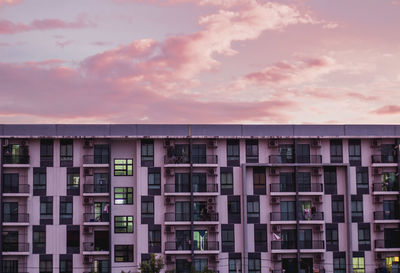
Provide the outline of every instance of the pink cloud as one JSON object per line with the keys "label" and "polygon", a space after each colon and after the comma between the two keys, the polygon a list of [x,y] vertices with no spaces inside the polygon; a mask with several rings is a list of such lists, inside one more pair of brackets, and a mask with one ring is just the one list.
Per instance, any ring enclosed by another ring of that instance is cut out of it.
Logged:
{"label": "pink cloud", "polygon": [[373,111],[370,112],[374,114],[387,115],[391,115],[400,114],[400,106],[396,105],[385,105]]}
{"label": "pink cloud", "polygon": [[61,48],[63,48],[68,45],[72,44],[74,41],[72,40],[67,40],[65,41],[56,41],[56,45]]}
{"label": "pink cloud", "polygon": [[95,26],[90,22],[82,15],[77,17],[77,20],[73,22],[67,22],[57,19],[51,19],[35,20],[29,24],[18,23],[14,23],[8,20],[0,20],[0,34],[13,34],[30,31],[39,30],[65,29],[71,28],[72,29],[76,29]]}
{"label": "pink cloud", "polygon": [[0,0],[0,8],[5,5],[16,5],[21,3],[23,1],[21,0]]}

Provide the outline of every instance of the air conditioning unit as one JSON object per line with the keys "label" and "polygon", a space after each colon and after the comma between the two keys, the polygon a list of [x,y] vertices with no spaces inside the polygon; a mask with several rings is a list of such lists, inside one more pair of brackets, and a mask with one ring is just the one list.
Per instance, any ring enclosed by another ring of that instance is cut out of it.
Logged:
{"label": "air conditioning unit", "polygon": [[86,234],[92,234],[93,232],[93,227],[85,226],[84,227],[83,232]]}
{"label": "air conditioning unit", "polygon": [[210,205],[210,203],[207,207],[207,212],[210,213],[215,212],[215,206],[214,205]]}
{"label": "air conditioning unit", "polygon": [[272,232],[277,233],[281,232],[281,226],[279,225],[271,225],[272,227]]}
{"label": "air conditioning unit", "polygon": [[84,197],[83,200],[83,204],[85,205],[89,205],[93,204],[93,198],[91,197]]}
{"label": "air conditioning unit", "polygon": [[275,262],[280,262],[281,260],[281,255],[279,254],[272,254],[272,261]]}
{"label": "air conditioning unit", "polygon": [[377,167],[373,168],[373,175],[377,176],[382,174],[382,168],[375,168]]}
{"label": "air conditioning unit", "polygon": [[272,205],[276,205],[280,204],[280,199],[281,198],[277,197],[274,196],[270,198],[270,202]]}
{"label": "air conditioning unit", "polygon": [[269,168],[269,174],[272,176],[278,176],[279,174],[279,168]]}
{"label": "air conditioning unit", "polygon": [[217,148],[218,147],[217,140],[216,139],[212,139],[208,141],[208,147],[213,148]]}
{"label": "air conditioning unit", "polygon": [[380,224],[374,224],[374,231],[378,232],[382,232],[383,230],[383,226]]}
{"label": "air conditioning unit", "polygon": [[376,252],[375,255],[375,259],[378,260],[382,260],[383,258],[383,257],[382,253],[378,252]]}
{"label": "air conditioning unit", "polygon": [[166,258],[166,263],[169,264],[175,264],[175,256],[168,255]]}
{"label": "air conditioning unit", "polygon": [[379,148],[381,145],[381,139],[372,139],[371,142],[371,147],[375,148]]}
{"label": "air conditioning unit", "polygon": [[215,204],[215,202],[213,198],[208,198],[207,203],[210,204]]}
{"label": "air conditioning unit", "polygon": [[323,225],[315,225],[313,228],[314,231],[317,232],[323,232]]}
{"label": "air conditioning unit", "polygon": [[173,145],[171,140],[169,139],[164,139],[163,143],[164,147],[171,147]]}
{"label": "air conditioning unit", "polygon": [[319,139],[313,139],[311,143],[311,146],[314,147],[321,147],[321,140]]}
{"label": "air conditioning unit", "polygon": [[216,176],[217,174],[217,172],[215,168],[212,168],[208,169],[208,175],[211,176]]}
{"label": "air conditioning unit", "polygon": [[374,196],[373,201],[375,204],[378,204],[383,202],[383,197],[381,196]]}
{"label": "air conditioning unit", "polygon": [[93,146],[93,139],[85,139],[84,142],[84,148],[92,148]]}
{"label": "air conditioning unit", "polygon": [[165,198],[165,204],[168,205],[173,205],[174,204],[174,200],[173,197],[168,197],[170,196],[166,197]]}
{"label": "air conditioning unit", "polygon": [[93,176],[93,169],[91,168],[84,168],[84,175],[87,176]]}
{"label": "air conditioning unit", "polygon": [[316,204],[318,204],[322,203],[322,196],[316,196],[313,198],[313,202]]}
{"label": "air conditioning unit", "polygon": [[8,139],[4,139],[3,144],[3,146],[8,146],[9,144],[9,140]]}
{"label": "air conditioning unit", "polygon": [[218,231],[218,225],[214,226],[210,226],[209,228],[209,232],[212,233],[217,233]]}
{"label": "air conditioning unit", "polygon": [[322,168],[317,167],[313,167],[312,170],[312,175],[315,176],[321,176],[322,174]]}
{"label": "air conditioning unit", "polygon": [[175,231],[175,227],[173,226],[166,226],[165,228],[165,232],[168,233],[174,233]]}
{"label": "air conditioning unit", "polygon": [[316,262],[317,261],[319,262],[324,261],[324,254],[323,253],[319,253],[315,255]]}
{"label": "air conditioning unit", "polygon": [[270,139],[268,142],[268,146],[271,148],[279,147],[278,146],[278,140],[276,139]]}
{"label": "air conditioning unit", "polygon": [[84,263],[87,264],[93,263],[93,256],[84,256]]}
{"label": "air conditioning unit", "polygon": [[173,168],[166,168],[165,171],[166,175],[169,176],[174,176],[175,174],[175,172]]}

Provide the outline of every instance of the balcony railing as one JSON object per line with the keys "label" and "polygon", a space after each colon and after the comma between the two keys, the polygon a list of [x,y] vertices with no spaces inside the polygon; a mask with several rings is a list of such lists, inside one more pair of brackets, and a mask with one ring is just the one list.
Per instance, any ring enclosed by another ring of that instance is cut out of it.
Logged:
{"label": "balcony railing", "polygon": [[391,155],[372,155],[372,163],[396,163],[396,160],[395,156]]}
{"label": "balcony railing", "polygon": [[[168,222],[172,222],[187,221],[191,221],[191,218],[189,213],[165,213],[165,221]],[[194,221],[217,221],[219,220],[218,213],[207,213],[205,214],[194,214],[193,216]]]}
{"label": "balcony railing", "polygon": [[83,164],[109,164],[109,156],[107,155],[84,155],[83,158]]}
{"label": "balcony railing", "polygon": [[273,221],[292,221],[296,220],[296,216],[294,212],[293,213],[285,212],[271,212],[270,215],[270,220]]}
{"label": "balcony railing", "polygon": [[[287,273],[291,272],[289,270],[279,269],[275,269],[271,271],[273,272],[271,273]],[[319,271],[314,271],[312,272],[325,273],[325,269],[323,268],[319,268],[321,269],[316,269]],[[314,270],[316,270],[315,268]]]}
{"label": "balcony railing", "polygon": [[164,163],[167,164],[188,164],[190,163],[190,159],[188,155],[181,155],[177,156],[164,156]]}
{"label": "balcony railing", "polygon": [[299,213],[299,220],[304,221],[312,221],[310,220],[319,221],[324,220],[324,213],[322,212],[316,212],[312,213],[312,211],[310,214],[304,213]]}
{"label": "balcony railing", "polygon": [[197,214],[196,213],[192,216],[194,217],[194,221],[219,221],[219,217],[218,213],[207,213],[201,214],[203,213]]}
{"label": "balcony railing", "polygon": [[375,248],[400,248],[400,242],[397,240],[392,239],[388,239],[386,240],[375,240]]}
{"label": "balcony railing", "polygon": [[109,185],[107,184],[84,184],[83,187],[84,187],[83,192],[86,193],[109,193]]}
{"label": "balcony railing", "polygon": [[[181,185],[169,184],[165,184],[164,187],[164,191],[167,193],[178,193],[183,192],[181,193],[186,193],[190,192],[190,185]],[[197,184],[193,185],[193,192],[207,192],[211,193],[214,192],[218,192],[218,184]]]}
{"label": "balcony railing", "polygon": [[318,164],[322,163],[322,156],[320,155],[296,155],[298,156],[290,155],[270,155],[269,158],[269,163],[272,164],[291,164],[295,163],[314,164]]}
{"label": "balcony railing", "polygon": [[29,250],[29,243],[14,243],[6,242],[8,243],[3,242],[3,252],[28,252]]}
{"label": "balcony railing", "polygon": [[109,248],[107,247],[102,247],[98,246],[93,242],[84,242],[83,245],[83,251],[109,251]]}
{"label": "balcony railing", "polygon": [[3,164],[29,164],[30,160],[30,156],[28,155],[4,155],[4,160]]}
{"label": "balcony railing", "polygon": [[15,213],[13,214],[3,214],[3,222],[10,223],[29,223],[29,214],[25,213]]}
{"label": "balcony railing", "polygon": [[91,213],[84,213],[84,221],[87,222],[109,222],[109,213],[103,213],[99,214]]}
{"label": "balcony railing", "polygon": [[[218,156],[216,155],[212,155],[194,156],[193,154],[192,159],[192,163],[195,164],[218,164]],[[167,164],[189,164],[190,162],[190,157],[187,155],[181,155],[177,156],[164,156],[164,163]]]}
{"label": "balcony railing", "polygon": [[217,241],[208,241],[200,242],[194,241],[194,250],[202,251],[213,250],[219,250],[219,242]]}
{"label": "balcony railing", "polygon": [[400,216],[399,213],[395,213],[394,211],[375,211],[374,214],[374,220],[400,220]]}
{"label": "balcony railing", "polygon": [[381,183],[383,182],[377,183],[373,183],[373,191],[399,191],[399,185],[397,181],[394,183]]}
{"label": "balcony railing", "polygon": [[296,186],[293,182],[293,184],[273,183],[271,184],[270,185],[270,191],[273,192],[296,192]]}
{"label": "balcony railing", "polygon": [[[271,244],[271,249],[277,250],[282,249],[297,249],[297,242],[295,241],[272,241]],[[299,248],[302,249],[324,249],[324,241],[322,240],[314,240],[312,241],[299,241]]]}
{"label": "balcony railing", "polygon": [[189,242],[181,241],[170,241],[165,243],[165,250],[168,251],[180,251],[191,250],[191,245]]}
{"label": "balcony railing", "polygon": [[331,155],[330,157],[331,163],[343,163],[343,156],[341,155]]}
{"label": "balcony railing", "polygon": [[[296,192],[296,187],[295,183],[291,184],[272,183],[271,185],[270,183],[270,191],[273,192]],[[321,183],[311,183],[307,184],[299,184],[297,185],[299,193],[300,192],[323,192],[323,184]]]}
{"label": "balcony railing", "polygon": [[8,186],[3,184],[3,193],[29,193],[30,191],[30,186],[29,184],[25,184],[13,185]]}

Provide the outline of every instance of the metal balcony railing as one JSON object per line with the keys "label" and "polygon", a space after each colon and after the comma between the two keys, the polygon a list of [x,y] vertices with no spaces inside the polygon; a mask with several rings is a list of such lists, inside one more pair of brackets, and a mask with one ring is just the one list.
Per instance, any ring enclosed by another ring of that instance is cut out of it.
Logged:
{"label": "metal balcony railing", "polygon": [[191,245],[189,242],[181,241],[169,241],[165,243],[165,250],[168,251],[180,251],[191,250]]}
{"label": "metal balcony railing", "polygon": [[30,185],[28,184],[10,185],[4,185],[3,183],[3,193],[29,193],[30,191]]}
{"label": "metal balcony railing", "polygon": [[[297,249],[297,242],[295,241],[272,241],[271,244],[271,249],[275,250],[284,249]],[[302,249],[324,249],[324,241],[322,240],[314,240],[312,241],[299,241],[299,248]]]}
{"label": "metal balcony railing", "polygon": [[211,250],[219,250],[219,242],[217,241],[206,241],[200,242],[194,241],[194,250],[204,251]]}
{"label": "metal balcony railing", "polygon": [[14,213],[12,214],[3,214],[3,222],[10,223],[29,223],[29,214],[25,213]]}
{"label": "metal balcony railing", "polygon": [[399,191],[399,185],[397,181],[393,183],[382,183],[384,182],[377,183],[373,183],[373,191]]}
{"label": "metal balcony railing", "polygon": [[374,220],[400,220],[400,216],[399,213],[395,213],[394,211],[375,211],[374,214]]}
{"label": "metal balcony railing", "polygon": [[301,192],[323,192],[323,184],[321,183],[311,183],[309,184],[298,184],[298,191]]}
{"label": "metal balcony railing", "polygon": [[3,242],[3,246],[2,248],[3,252],[28,252],[29,250],[29,243],[16,243],[6,242],[8,243]]}
{"label": "metal balcony railing", "polygon": [[295,212],[290,213],[288,212],[271,212],[270,215],[270,220],[273,221],[292,221],[296,220],[296,217]]}
{"label": "metal balcony railing", "polygon": [[109,251],[109,248],[107,247],[102,247],[98,246],[93,242],[84,242],[83,245],[83,251]]}
{"label": "metal balcony railing", "polygon": [[[176,222],[183,221],[191,221],[190,213],[165,213],[165,221],[169,222],[174,221],[178,221]],[[193,220],[196,221],[217,221],[219,220],[218,213],[208,213],[204,214],[194,214],[193,216]]]}
{"label": "metal balcony railing", "polygon": [[83,190],[84,193],[109,193],[109,185],[107,184],[84,184],[83,187],[84,187]]}
{"label": "metal balcony railing", "polygon": [[310,220],[324,220],[324,213],[322,212],[316,212],[312,213],[312,212],[309,214],[303,213],[299,213],[299,220],[305,221]]}
{"label": "metal balcony railing", "polygon": [[[275,183],[271,183],[273,184],[270,184],[270,191],[273,192],[296,192],[296,185],[295,183],[291,184]],[[321,183],[311,183],[307,184],[299,184],[297,185],[299,193],[300,192],[323,192],[323,184]]]}
{"label": "metal balcony railing", "polygon": [[372,155],[372,163],[396,163],[396,159],[394,155]]}
{"label": "metal balcony railing", "polygon": [[272,164],[291,164],[295,163],[314,164],[318,164],[322,163],[322,156],[320,155],[296,155],[298,156],[290,155],[270,155],[269,158],[269,163]]}
{"label": "metal balcony railing", "polygon": [[[207,155],[197,156],[193,155],[192,158],[192,163],[195,164],[218,164],[218,156],[216,155]],[[167,164],[189,164],[190,162],[190,157],[187,155],[177,155],[173,156],[164,156],[164,163]]]}
{"label": "metal balcony railing", "polygon": [[[209,193],[218,192],[218,184],[213,183],[211,184],[194,184],[193,187],[193,192],[207,192]],[[164,192],[169,193],[173,193],[186,192],[186,193],[190,192],[190,185],[181,185],[169,184],[165,184],[164,187]]]}
{"label": "metal balcony railing", "polygon": [[97,213],[99,214],[93,213],[84,213],[84,221],[87,222],[109,222],[109,213]]}
{"label": "metal balcony railing", "polygon": [[84,155],[83,158],[83,164],[109,164],[109,156],[107,155]]}
{"label": "metal balcony railing", "polygon": [[398,240],[390,239],[386,239],[384,240],[375,240],[375,248],[400,248],[400,242]]}
{"label": "metal balcony railing", "polygon": [[4,155],[4,160],[3,164],[29,164],[30,160],[30,156],[28,155]]}

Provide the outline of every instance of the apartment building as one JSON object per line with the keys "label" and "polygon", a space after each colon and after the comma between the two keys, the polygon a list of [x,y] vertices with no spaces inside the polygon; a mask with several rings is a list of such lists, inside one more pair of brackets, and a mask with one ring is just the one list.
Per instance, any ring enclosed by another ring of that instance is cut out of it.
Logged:
{"label": "apartment building", "polygon": [[1,153],[1,247],[0,267],[4,273],[27,272],[90,272],[103,273],[138,272],[140,263],[149,259],[152,252],[162,257],[165,264],[164,272],[201,272],[206,268],[222,273],[301,272],[308,273],[327,272],[342,273],[399,272],[400,240],[400,192],[399,185],[400,159],[399,154],[400,126],[394,125],[0,125]]}

